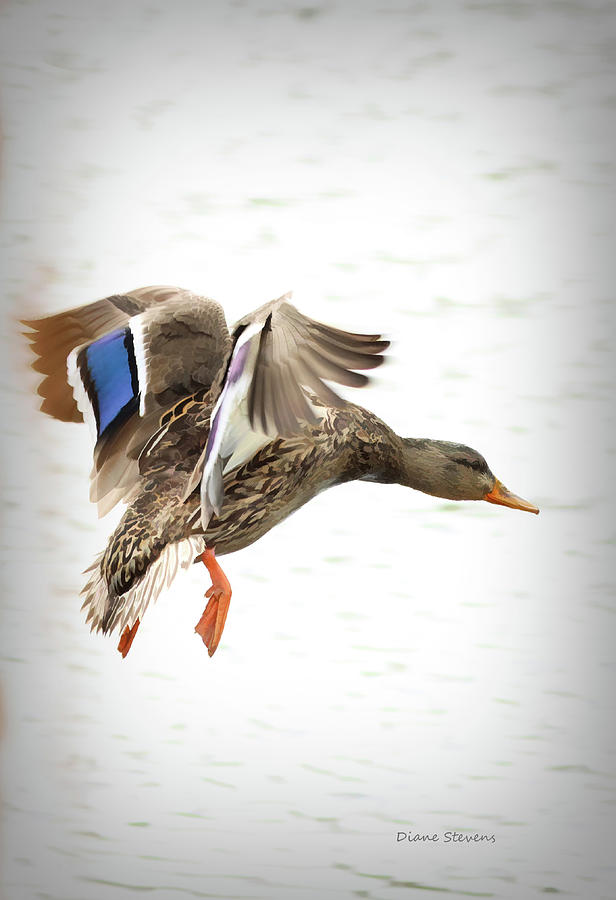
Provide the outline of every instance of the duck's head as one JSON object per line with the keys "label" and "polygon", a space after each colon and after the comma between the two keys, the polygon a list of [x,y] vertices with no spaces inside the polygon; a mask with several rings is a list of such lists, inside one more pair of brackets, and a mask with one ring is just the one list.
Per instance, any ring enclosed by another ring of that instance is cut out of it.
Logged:
{"label": "duck's head", "polygon": [[510,492],[493,474],[483,456],[477,451],[465,445],[445,441],[431,440],[404,439],[401,483],[441,498],[453,500],[482,500],[538,514],[539,510],[535,505]]}

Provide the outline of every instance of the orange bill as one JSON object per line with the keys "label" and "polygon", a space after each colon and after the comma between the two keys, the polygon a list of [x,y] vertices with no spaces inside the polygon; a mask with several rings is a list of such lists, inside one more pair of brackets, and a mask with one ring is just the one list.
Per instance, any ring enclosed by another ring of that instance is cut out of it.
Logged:
{"label": "orange bill", "polygon": [[535,505],[511,492],[496,478],[494,486],[491,491],[482,498],[488,502],[538,514],[539,510]]}

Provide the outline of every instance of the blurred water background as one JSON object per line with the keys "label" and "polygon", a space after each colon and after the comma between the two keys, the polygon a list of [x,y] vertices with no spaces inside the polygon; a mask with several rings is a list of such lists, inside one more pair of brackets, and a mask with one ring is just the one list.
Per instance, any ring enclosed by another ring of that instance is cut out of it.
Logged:
{"label": "blurred water background", "polygon": [[[2,878],[5,900],[109,900],[143,894],[159,898],[361,898],[387,900],[434,891],[457,897],[614,897],[613,663],[614,659],[612,369],[614,213],[615,6],[604,2],[300,3],[9,2],[0,11],[3,70],[3,373],[0,385],[3,429],[3,483],[1,681],[4,696]],[[222,645],[212,661],[193,632],[208,581],[201,566],[184,575],[148,614],[125,662],[111,640],[89,634],[80,612],[81,573],[104,544],[117,516],[99,521],[87,498],[90,448],[87,428],[60,424],[38,413],[26,343],[17,336],[16,317],[48,313],[151,282],[179,284],[220,300],[230,321],[291,288],[302,311],[343,328],[384,331],[393,339],[390,362],[359,400],[404,434],[458,440],[478,448],[507,486],[541,506],[539,518],[486,504],[452,504],[393,487],[354,483],[325,493],[255,545],[223,561],[235,592]],[[490,843],[444,843],[444,831],[495,835]],[[396,841],[397,832],[440,834],[432,845]]]}

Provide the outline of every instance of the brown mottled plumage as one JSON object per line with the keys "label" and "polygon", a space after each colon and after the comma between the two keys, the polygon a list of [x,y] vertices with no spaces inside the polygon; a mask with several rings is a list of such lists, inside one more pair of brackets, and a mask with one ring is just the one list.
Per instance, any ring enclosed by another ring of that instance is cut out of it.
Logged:
{"label": "brown mottled plumage", "polygon": [[204,546],[215,547],[218,556],[237,551],[251,544],[313,497],[328,487],[368,475],[377,464],[391,464],[393,433],[376,416],[350,404],[344,409],[327,408],[317,426],[306,425],[299,434],[286,438],[278,438],[262,448],[245,464],[225,476],[225,502],[220,516],[214,516],[205,534],[199,524],[199,493],[195,492],[182,504],[187,478],[207,439],[211,406],[194,402],[175,420],[142,471],[142,489],[122,518],[102,557],[100,569],[112,593],[119,601],[101,621],[103,630],[113,627],[122,609],[121,598],[168,545],[190,538],[204,540]]}
{"label": "brown mottled plumage", "polygon": [[[202,559],[212,576],[209,603],[196,629],[212,654],[221,638],[232,589],[214,558],[247,547],[325,488],[355,479],[399,484],[449,499],[482,499],[538,513],[535,507],[509,493],[493,475],[482,456],[470,448],[449,442],[401,438],[371,412],[342,400],[321,381],[322,377],[359,387],[367,379],[352,369],[372,368],[382,361],[381,351],[388,345],[376,335],[353,335],[308,320],[283,298],[240,320],[229,335],[219,305],[174,288],[148,288],[121,295],[47,319],[30,321],[32,346],[41,359],[34,366],[47,376],[40,389],[44,399],[43,410],[65,420],[78,420],[81,410],[95,422],[97,438],[92,495],[104,512],[121,498],[129,505],[103,552],[91,568],[84,603],[91,628],[109,633],[119,626],[123,631],[118,649],[126,656],[148,603],[171,581],[178,569]],[[206,498],[210,478],[218,479],[214,512]],[[61,362],[67,358],[71,391]]]}

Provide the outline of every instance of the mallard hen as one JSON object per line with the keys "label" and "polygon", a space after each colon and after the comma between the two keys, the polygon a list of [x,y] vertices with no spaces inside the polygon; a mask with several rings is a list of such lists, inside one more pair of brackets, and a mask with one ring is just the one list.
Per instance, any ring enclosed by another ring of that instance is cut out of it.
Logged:
{"label": "mallard hen", "polygon": [[120,294],[47,318],[24,320],[36,359],[32,368],[46,376],[38,388],[44,412],[63,421],[88,422],[95,442],[90,494],[102,516],[121,499],[128,507],[103,552],[90,567],[83,605],[91,629],[107,634],[120,627],[119,652],[127,655],[145,610],[181,568],[202,560],[213,582],[206,594],[208,603],[196,629],[212,656],[221,640],[232,589],[215,557],[245,548],[325,488],[351,480],[397,483],[450,500],[483,500],[536,513],[537,507],[509,492],[493,475],[481,454],[462,444],[400,437],[371,412],[341,399],[325,381],[361,388],[369,379],[360,372],[382,364],[388,343],[378,335],[352,334],[302,316],[286,296],[264,305],[228,329],[220,304],[176,287],[147,287]]}

